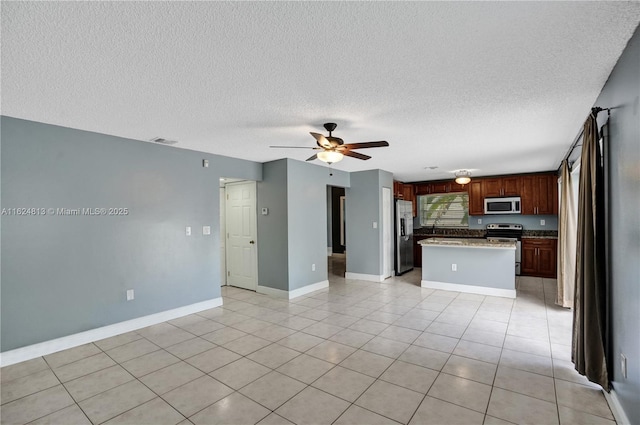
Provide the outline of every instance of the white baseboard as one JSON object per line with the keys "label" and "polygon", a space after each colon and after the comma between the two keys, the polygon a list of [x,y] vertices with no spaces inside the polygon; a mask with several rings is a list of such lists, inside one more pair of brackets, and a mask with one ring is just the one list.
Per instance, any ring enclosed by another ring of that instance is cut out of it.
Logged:
{"label": "white baseboard", "polygon": [[0,353],[0,366],[6,366],[74,347],[132,331],[163,322],[223,305],[223,299],[219,297],[205,301],[165,311],[125,321],[51,340]]}
{"label": "white baseboard", "polygon": [[632,424],[621,405],[614,389],[612,388],[610,393],[603,391],[605,397],[614,416],[615,420],[618,425],[630,425]]}
{"label": "white baseboard", "polygon": [[370,281],[375,282],[383,282],[386,278],[382,275],[373,275],[356,273],[350,272],[346,272],[345,274],[345,278],[347,279],[358,280]]}
{"label": "white baseboard", "polygon": [[329,284],[328,280],[323,281],[312,284],[290,291],[282,290],[258,285],[257,292],[263,294],[279,298],[286,299],[291,299],[296,298],[321,289],[327,288]]}
{"label": "white baseboard", "polygon": [[469,293],[501,297],[516,299],[516,289],[506,289],[467,285],[433,281],[421,280],[421,287],[436,289]]}

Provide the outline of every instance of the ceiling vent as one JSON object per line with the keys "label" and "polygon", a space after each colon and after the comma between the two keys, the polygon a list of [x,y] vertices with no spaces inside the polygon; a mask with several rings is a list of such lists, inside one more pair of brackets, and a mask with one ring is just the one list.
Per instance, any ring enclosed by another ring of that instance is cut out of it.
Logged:
{"label": "ceiling vent", "polygon": [[174,145],[178,143],[179,142],[175,140],[171,140],[159,137],[156,137],[149,140],[151,142],[168,145]]}

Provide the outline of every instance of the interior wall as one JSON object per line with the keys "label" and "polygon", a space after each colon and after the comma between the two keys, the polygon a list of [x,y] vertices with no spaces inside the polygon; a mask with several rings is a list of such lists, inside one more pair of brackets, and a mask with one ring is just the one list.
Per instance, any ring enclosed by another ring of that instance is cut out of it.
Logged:
{"label": "interior wall", "polygon": [[[610,273],[611,345],[613,372],[612,380],[616,395],[631,423],[640,423],[640,333],[637,328],[640,321],[640,268],[637,263],[640,256],[640,76],[640,26],[619,59],[594,105],[611,109],[609,147],[609,211],[610,222],[609,247],[611,264]],[[620,367],[620,354],[627,356],[628,378],[623,378]],[[602,112],[597,116],[600,127],[607,119],[607,112]]]}
{"label": "interior wall", "polygon": [[[1,219],[2,286],[1,291],[1,350],[5,351],[139,317],[220,297],[219,202],[218,185],[220,176],[257,180],[262,179],[262,164],[2,116],[1,121],[1,203],[3,208],[44,208],[46,215],[3,215]],[[128,208],[125,215],[87,215],[82,208]],[[126,301],[127,289],[135,289],[135,301]],[[202,226],[211,226],[211,236],[202,235]],[[185,226],[192,226],[192,236],[185,236]],[[202,159],[209,159],[209,168],[202,167]],[[68,215],[57,209],[68,209]]]}

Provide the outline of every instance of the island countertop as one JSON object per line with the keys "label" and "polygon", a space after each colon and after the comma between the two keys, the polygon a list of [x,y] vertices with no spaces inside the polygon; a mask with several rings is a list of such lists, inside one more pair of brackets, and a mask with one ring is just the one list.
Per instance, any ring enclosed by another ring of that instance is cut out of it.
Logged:
{"label": "island countertop", "polygon": [[419,241],[418,243],[423,246],[447,246],[473,248],[510,248],[515,250],[516,246],[516,241],[498,241],[479,238],[435,238],[427,238]]}

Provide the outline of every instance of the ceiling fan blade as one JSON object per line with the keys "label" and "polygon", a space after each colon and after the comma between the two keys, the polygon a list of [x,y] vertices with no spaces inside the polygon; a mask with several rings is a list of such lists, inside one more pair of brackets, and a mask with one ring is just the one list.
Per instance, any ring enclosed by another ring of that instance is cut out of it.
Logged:
{"label": "ceiling fan blade", "polygon": [[315,147],[311,147],[305,146],[306,147],[299,146],[268,146],[271,148],[291,148],[308,149],[319,149]]}
{"label": "ceiling fan blade", "polygon": [[373,142],[351,143],[342,145],[342,147],[349,149],[375,148],[376,147],[385,147],[389,146],[389,143],[385,141],[371,141]]}
{"label": "ceiling fan blade", "polygon": [[344,154],[343,155],[359,159],[363,160],[367,160],[371,158],[370,156],[369,156],[348,150],[345,150],[340,152]]}
{"label": "ceiling fan blade", "polygon": [[317,154],[314,154],[314,155],[307,159],[306,161],[312,161],[316,159],[317,159]]}
{"label": "ceiling fan blade", "polygon": [[328,139],[323,135],[318,133],[310,132],[311,135],[316,139],[317,143],[320,147],[327,148],[331,148],[332,146]]}

